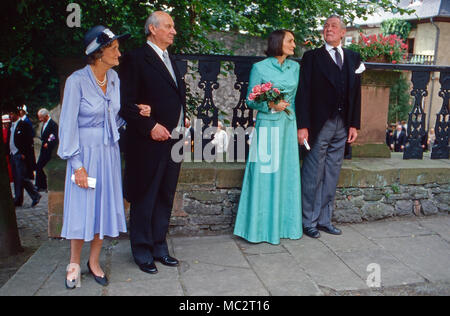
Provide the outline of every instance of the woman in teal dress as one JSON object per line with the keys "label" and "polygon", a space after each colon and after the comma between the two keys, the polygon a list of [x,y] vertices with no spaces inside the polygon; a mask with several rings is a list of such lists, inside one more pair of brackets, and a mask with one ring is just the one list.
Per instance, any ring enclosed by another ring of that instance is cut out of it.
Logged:
{"label": "woman in teal dress", "polygon": [[286,58],[294,54],[295,45],[293,32],[285,30],[276,30],[269,36],[267,54],[268,58],[253,65],[249,80],[248,95],[252,92],[254,86],[269,82],[276,88],[285,94],[284,99],[277,104],[265,102],[247,101],[249,107],[258,111],[254,134],[246,167],[235,225],[234,234],[254,243],[263,242],[274,244],[279,244],[281,238],[298,239],[302,237],[302,221],[300,177],[300,170],[295,113],[295,98],[299,77],[299,63]]}

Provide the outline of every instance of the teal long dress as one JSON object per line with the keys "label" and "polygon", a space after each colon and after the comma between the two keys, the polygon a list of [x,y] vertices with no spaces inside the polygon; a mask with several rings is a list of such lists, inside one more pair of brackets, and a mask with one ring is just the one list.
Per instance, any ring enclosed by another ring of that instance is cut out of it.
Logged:
{"label": "teal long dress", "polygon": [[279,244],[281,238],[298,239],[302,237],[302,221],[300,168],[297,137],[297,128],[295,116],[295,99],[299,77],[299,64],[292,60],[286,59],[281,66],[276,58],[271,57],[253,65],[250,75],[248,93],[249,95],[255,85],[272,82],[274,86],[286,94],[285,100],[290,104],[289,108],[290,115],[283,111],[274,113],[268,106],[267,102],[256,102],[247,100],[247,106],[258,111],[255,128],[245,172],[235,225],[234,234],[252,242],[268,242],[272,244]]}

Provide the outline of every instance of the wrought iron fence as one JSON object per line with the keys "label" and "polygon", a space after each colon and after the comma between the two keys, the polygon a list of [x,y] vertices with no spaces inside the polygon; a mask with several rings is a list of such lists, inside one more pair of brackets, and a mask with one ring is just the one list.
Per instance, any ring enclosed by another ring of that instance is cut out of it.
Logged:
{"label": "wrought iron fence", "polygon": [[[432,72],[438,72],[440,85],[439,97],[442,98],[442,105],[436,116],[435,130],[436,138],[432,150],[431,159],[449,159],[450,113],[449,109],[450,89],[450,67],[400,64],[390,64],[366,63],[366,69],[374,69],[395,70],[412,72],[412,88],[411,95],[415,100],[408,118],[407,139],[403,159],[423,159],[422,139],[426,133],[426,114],[423,105],[424,98],[429,94],[428,87]],[[247,107],[245,102],[247,91],[250,71],[253,64],[265,58],[263,57],[208,55],[174,55],[175,59],[183,77],[188,73],[188,61],[193,62],[197,64],[196,68],[200,76],[199,88],[203,91],[203,96],[199,106],[197,118],[202,120],[204,128],[218,125],[219,110],[215,103],[213,91],[219,89],[218,77],[224,64],[231,63],[233,71],[236,77],[234,88],[239,95],[239,99],[234,108],[231,122],[231,126],[235,128],[240,126],[245,128],[253,126],[254,111]],[[434,115],[432,112],[427,115]]]}

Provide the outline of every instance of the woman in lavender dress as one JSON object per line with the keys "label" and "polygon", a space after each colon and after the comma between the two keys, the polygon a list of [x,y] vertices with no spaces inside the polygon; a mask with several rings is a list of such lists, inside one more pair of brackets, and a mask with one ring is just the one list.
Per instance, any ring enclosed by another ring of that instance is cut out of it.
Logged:
{"label": "woman in lavender dress", "polygon": [[[129,37],[128,33],[117,37],[108,29],[102,26],[96,26],[87,32],[84,39],[88,64],[84,68],[74,72],[66,81],[59,128],[60,140],[58,155],[63,159],[68,160],[65,184],[64,209],[64,220],[61,236],[71,241],[71,258],[68,267],[65,283],[68,290],[80,286],[80,270],[81,252],[84,242],[91,242],[90,256],[87,264],[90,272],[98,283],[105,286],[108,281],[100,265],[99,259],[104,236],[117,237],[120,232],[126,232],[126,226],[122,190],[120,153],[118,144],[119,136],[118,129],[124,122],[118,115],[120,107],[120,83],[117,73],[110,68],[118,65],[120,55],[118,38]],[[144,116],[150,116],[150,107],[139,106],[135,108]],[[89,187],[88,177],[97,179],[95,188]]]}

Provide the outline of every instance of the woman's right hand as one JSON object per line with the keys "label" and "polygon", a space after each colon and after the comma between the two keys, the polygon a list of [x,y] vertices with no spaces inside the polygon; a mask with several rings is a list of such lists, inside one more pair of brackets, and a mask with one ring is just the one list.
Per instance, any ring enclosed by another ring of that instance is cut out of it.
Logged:
{"label": "woman's right hand", "polygon": [[88,174],[84,167],[80,167],[82,168],[75,170],[74,174],[75,176],[75,184],[82,188],[88,189]]}
{"label": "woman's right hand", "polygon": [[290,104],[284,100],[280,100],[276,105],[273,101],[269,102],[269,107],[279,112],[282,111],[283,111],[287,108],[286,107],[290,106]]}

